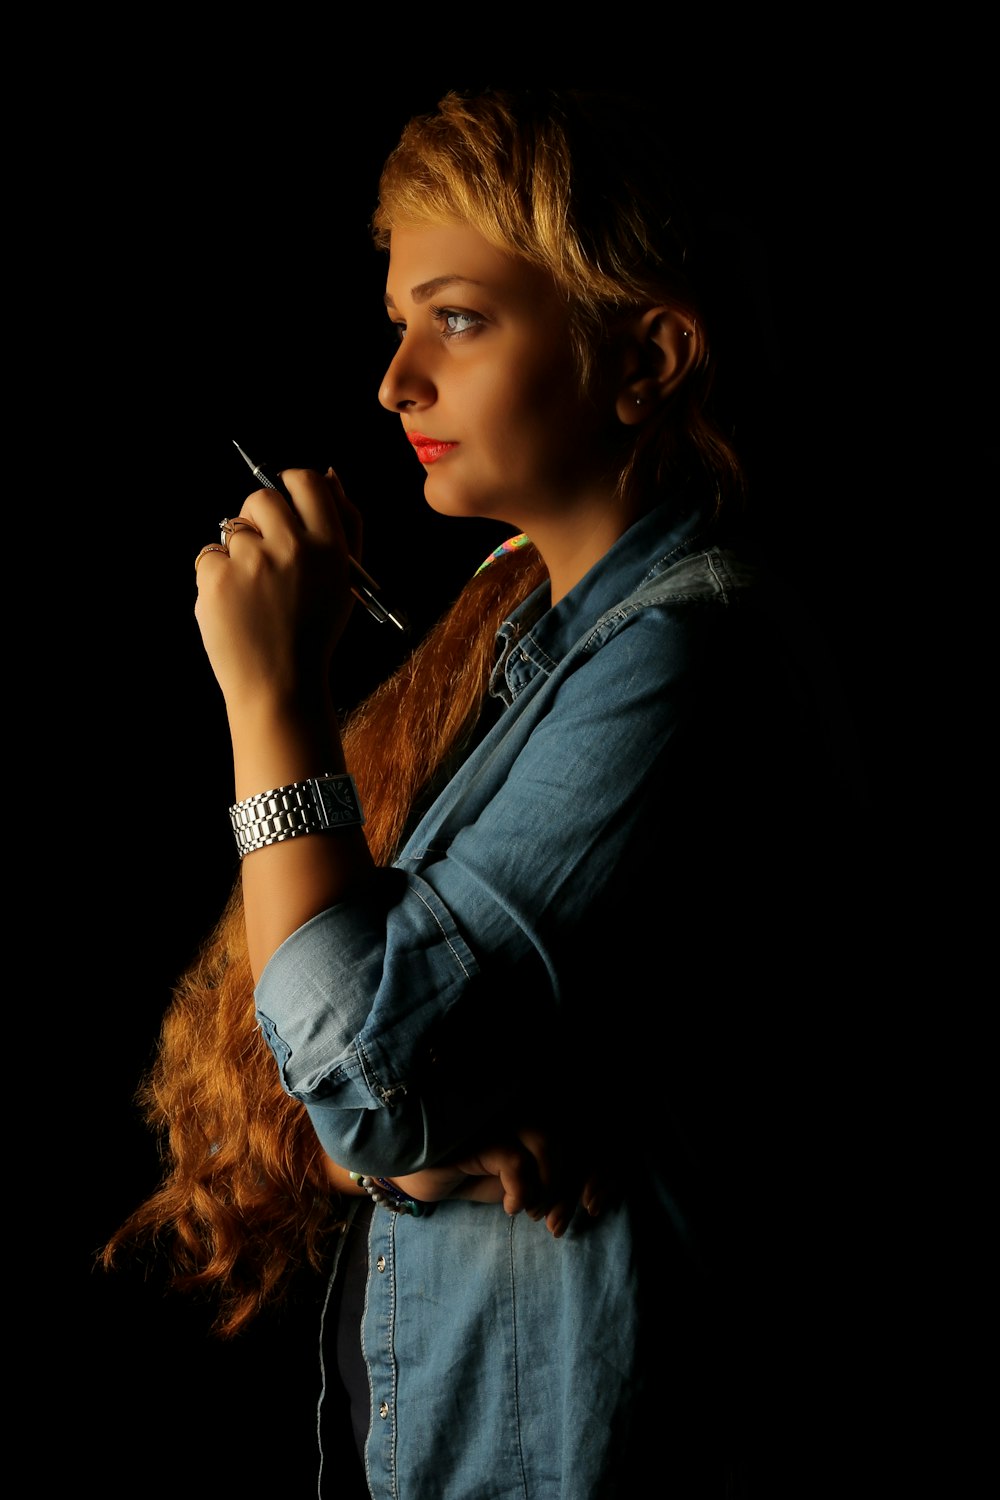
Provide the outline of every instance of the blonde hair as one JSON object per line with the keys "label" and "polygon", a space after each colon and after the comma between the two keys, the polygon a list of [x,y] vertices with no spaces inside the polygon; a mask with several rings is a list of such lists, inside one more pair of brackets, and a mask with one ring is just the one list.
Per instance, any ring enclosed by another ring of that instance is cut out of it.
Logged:
{"label": "blonde hair", "polygon": [[730,442],[709,412],[715,370],[700,290],[696,286],[697,238],[672,180],[672,163],[649,119],[632,101],[598,94],[527,90],[491,92],[471,99],[451,91],[433,113],[410,120],[384,166],[372,226],[376,244],[387,250],[394,226],[418,227],[454,222],[470,225],[496,248],[521,257],[549,273],[569,303],[575,351],[582,389],[589,386],[612,323],[628,311],[666,304],[697,326],[696,356],[677,394],[639,427],[619,479],[618,491],[652,495],[677,478],[708,477],[717,507],[743,499],[743,470]]}

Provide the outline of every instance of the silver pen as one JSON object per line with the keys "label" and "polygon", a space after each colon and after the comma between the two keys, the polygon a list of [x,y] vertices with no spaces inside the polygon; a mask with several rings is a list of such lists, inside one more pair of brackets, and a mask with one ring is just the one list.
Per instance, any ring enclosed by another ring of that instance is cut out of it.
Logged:
{"label": "silver pen", "polygon": [[[399,612],[393,612],[380,597],[380,587],[353,557],[348,558],[352,592],[367,611],[378,623],[390,622],[403,632],[408,629],[405,617]],[[271,477],[255,463],[234,439],[237,449],[262,487],[272,489],[289,499],[287,492],[277,479]]]}

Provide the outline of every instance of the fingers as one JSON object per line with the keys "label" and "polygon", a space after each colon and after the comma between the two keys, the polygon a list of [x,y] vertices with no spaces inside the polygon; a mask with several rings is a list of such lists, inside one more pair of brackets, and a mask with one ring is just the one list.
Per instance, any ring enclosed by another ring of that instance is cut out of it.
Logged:
{"label": "fingers", "polygon": [[535,1209],[539,1199],[539,1187],[532,1157],[521,1148],[516,1140],[489,1145],[461,1163],[461,1169],[472,1175],[488,1176],[499,1179],[503,1190],[503,1204],[505,1212],[511,1215]]}
{"label": "fingers", "polygon": [[196,556],[194,561],[194,565],[196,573],[203,560],[210,555],[216,553],[228,556],[228,549],[226,545],[219,543],[212,543],[203,547]]}
{"label": "fingers", "polygon": [[221,544],[229,550],[237,540],[262,539],[273,545],[307,536],[313,540],[341,546],[353,556],[360,556],[362,535],[361,515],[346,496],[332,467],[324,476],[313,470],[283,470],[279,477],[287,493],[264,487],[251,493],[244,502],[239,515],[219,521]]}
{"label": "fingers", "polygon": [[321,541],[342,542],[353,555],[360,555],[362,530],[360,513],[346,496],[335,472],[331,467],[324,476],[311,469],[284,469],[279,476],[289,498],[277,491],[265,489],[253,492],[243,505],[242,515],[251,519],[264,536],[303,530]]}
{"label": "fingers", "polygon": [[197,587],[196,618],[215,674],[232,714],[243,716],[278,698],[316,699],[328,693],[329,662],[353,609],[351,549],[360,540],[360,519],[344,495],[336,476],[298,468],[281,473],[288,495],[267,486],[249,494],[238,515],[217,522],[219,540],[203,548],[196,559]]}
{"label": "fingers", "polygon": [[348,546],[349,553],[356,559],[360,559],[362,555],[363,526],[360,512],[350,501],[346,495],[335,472],[331,466],[326,473],[325,478],[329,484]]}
{"label": "fingers", "polygon": [[523,1212],[535,1222],[543,1222],[556,1239],[565,1234],[580,1204],[591,1217],[597,1217],[604,1205],[609,1185],[604,1167],[592,1166],[585,1179],[581,1165],[571,1165],[554,1132],[533,1126],[521,1126],[513,1139],[492,1144],[467,1165],[472,1169],[500,1177],[505,1211],[510,1215]]}
{"label": "fingers", "polygon": [[545,1218],[546,1226],[555,1239],[563,1237],[572,1219],[576,1206],[575,1201],[562,1200],[549,1211]]}
{"label": "fingers", "polygon": [[[347,498],[334,470],[330,468],[324,476],[311,469],[284,469],[278,477],[288,493],[265,487],[251,493],[244,502],[239,515],[220,520],[220,541],[202,548],[195,558],[195,571],[212,553],[233,556],[234,544],[237,553],[245,546],[264,542],[284,553],[298,540],[305,536],[322,543],[327,542],[354,558],[360,558],[362,547],[362,522],[360,512]],[[283,541],[289,544],[288,549],[281,546]]]}
{"label": "fingers", "polygon": [[546,1226],[555,1238],[561,1238],[568,1228],[574,1216],[577,1206],[581,1205],[590,1218],[597,1218],[604,1209],[608,1195],[607,1184],[599,1174],[594,1174],[588,1179],[579,1195],[575,1193],[561,1198],[551,1206],[545,1216]]}
{"label": "fingers", "polygon": [[288,493],[267,486],[249,494],[238,515],[219,520],[219,541],[202,548],[194,562],[200,586],[213,571],[212,584],[223,580],[229,562],[244,564],[255,570],[264,555],[280,566],[298,567],[308,557],[327,571],[331,565],[342,583],[347,581],[348,559],[360,551],[361,523],[359,512],[347,499],[332,468],[323,476],[310,469],[283,470],[280,479]]}
{"label": "fingers", "polygon": [[599,1216],[606,1206],[611,1194],[610,1170],[605,1164],[589,1176],[584,1186],[581,1196],[581,1203],[589,1216],[595,1218]]}
{"label": "fingers", "polygon": [[255,535],[260,536],[260,528],[248,517],[241,515],[233,518],[225,517],[219,522],[220,530],[220,540],[223,547],[228,549],[229,544],[233,537],[243,531],[248,531]]}
{"label": "fingers", "polygon": [[570,1153],[565,1147],[565,1133],[542,1129],[533,1125],[520,1128],[516,1135],[525,1152],[529,1154],[540,1188],[534,1203],[526,1207],[529,1217],[537,1221],[543,1219],[550,1233],[557,1239],[565,1234],[580,1204],[592,1219],[598,1217],[609,1200],[612,1185],[610,1172],[602,1153],[590,1150],[590,1163],[583,1162],[579,1147]]}
{"label": "fingers", "polygon": [[534,1162],[540,1184],[546,1189],[550,1187],[558,1170],[559,1148],[558,1143],[552,1134],[548,1134],[533,1126],[523,1126],[517,1130],[517,1137]]}
{"label": "fingers", "polygon": [[517,1137],[531,1163],[533,1177],[537,1183],[537,1189],[531,1202],[525,1205],[528,1216],[538,1223],[551,1211],[564,1174],[564,1160],[559,1140],[552,1132],[526,1125],[518,1128]]}

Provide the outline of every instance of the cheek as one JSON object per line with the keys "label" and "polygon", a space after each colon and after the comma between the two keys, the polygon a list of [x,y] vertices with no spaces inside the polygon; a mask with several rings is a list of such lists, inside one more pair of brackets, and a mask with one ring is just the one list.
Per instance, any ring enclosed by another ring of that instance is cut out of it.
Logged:
{"label": "cheek", "polygon": [[498,393],[500,397],[490,414],[490,446],[507,464],[527,473],[538,474],[558,464],[558,455],[565,445],[566,423],[554,409],[550,394],[541,387],[536,390],[521,388],[515,393]]}
{"label": "cheek", "polygon": [[557,356],[540,361],[533,361],[522,366],[510,391],[510,415],[518,420],[524,432],[534,431],[557,445],[560,435],[580,431],[585,419],[585,404],[580,395],[575,365],[561,351]]}

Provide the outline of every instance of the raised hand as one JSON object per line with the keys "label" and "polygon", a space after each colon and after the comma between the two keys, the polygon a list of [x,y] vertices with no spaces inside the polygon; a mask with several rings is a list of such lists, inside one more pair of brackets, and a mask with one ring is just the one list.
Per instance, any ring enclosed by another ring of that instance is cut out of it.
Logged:
{"label": "raised hand", "polygon": [[205,647],[231,714],[263,699],[275,707],[297,706],[325,693],[332,651],[346,624],[353,603],[347,558],[360,553],[361,521],[331,469],[324,477],[312,470],[291,469],[281,473],[291,501],[275,490],[261,489],[249,495],[223,548],[214,544],[199,555],[196,615]]}

